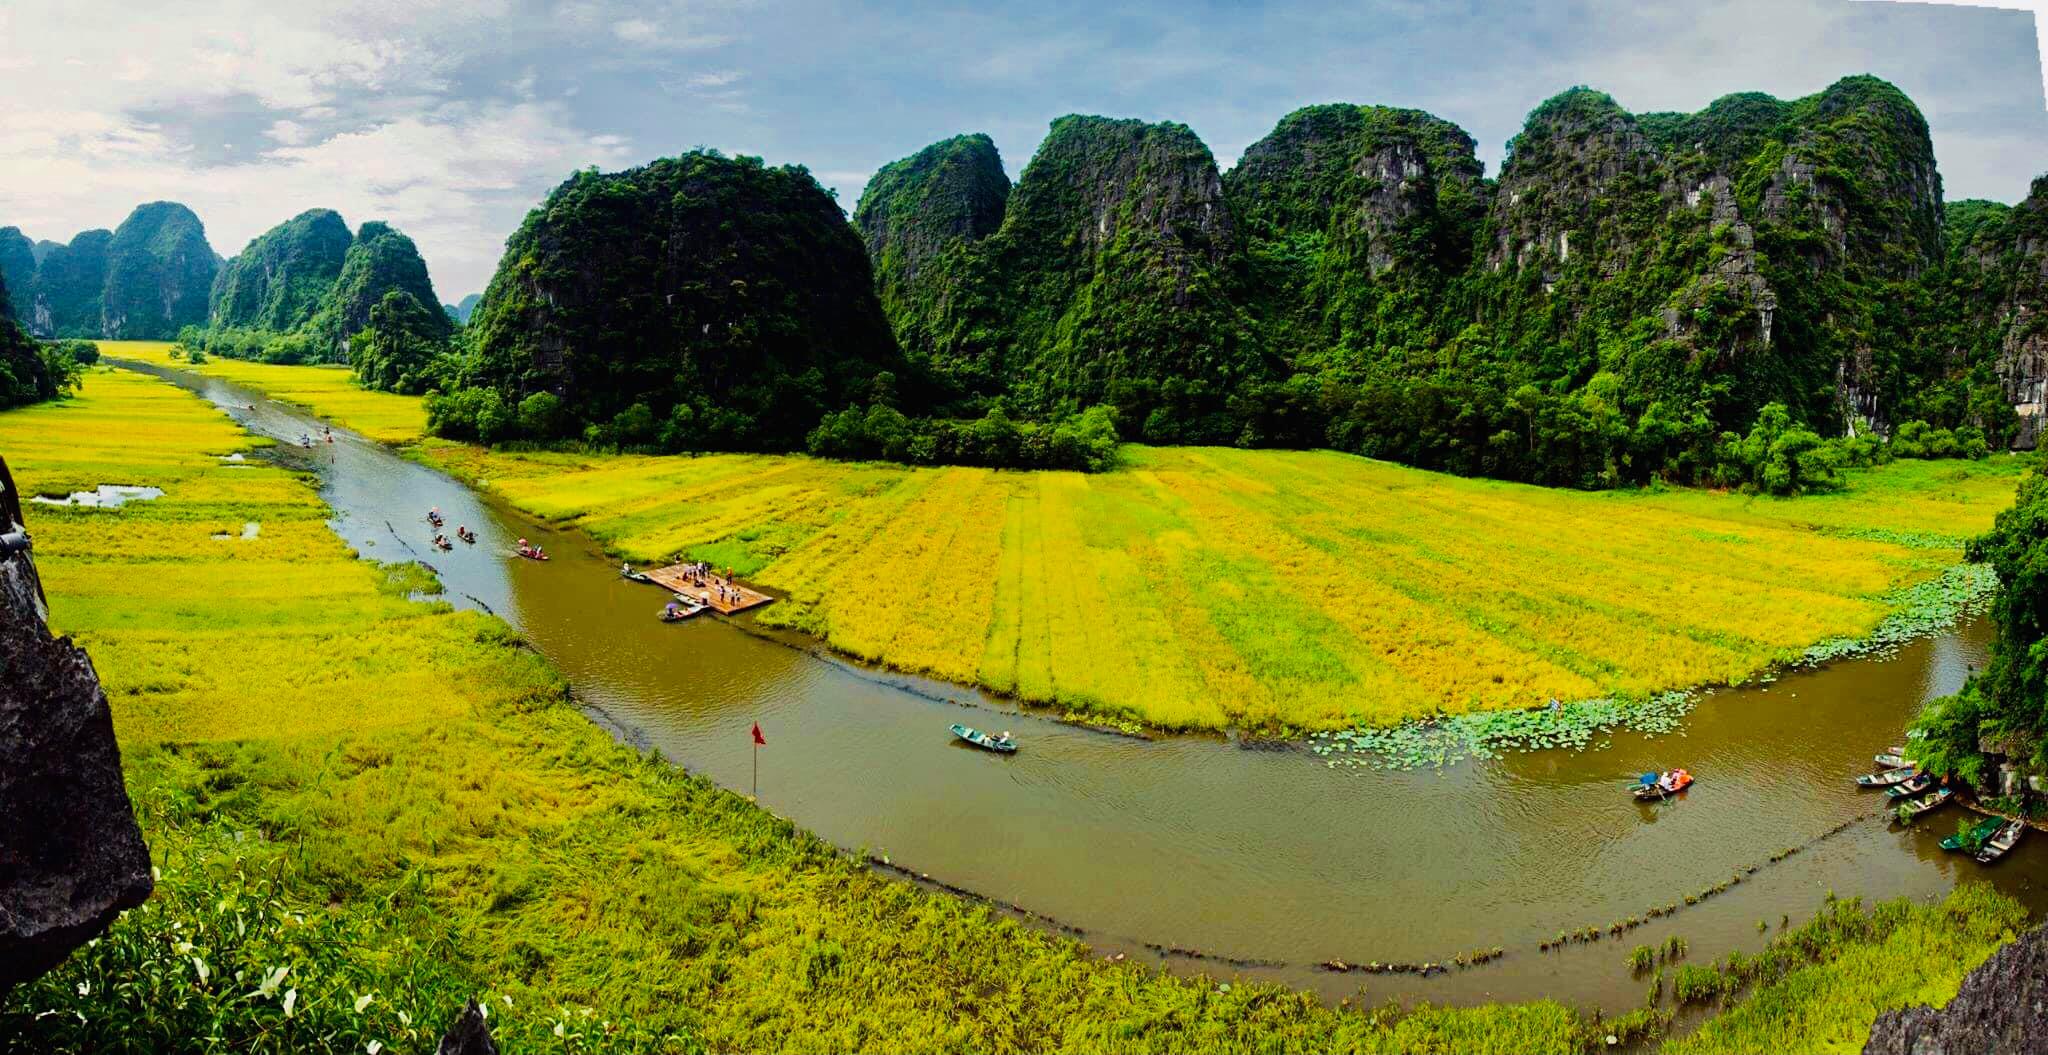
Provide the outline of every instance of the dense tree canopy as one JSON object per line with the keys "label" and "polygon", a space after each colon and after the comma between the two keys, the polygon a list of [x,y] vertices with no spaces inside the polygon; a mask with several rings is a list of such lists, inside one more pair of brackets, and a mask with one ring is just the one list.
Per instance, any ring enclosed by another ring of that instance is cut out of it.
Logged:
{"label": "dense tree canopy", "polygon": [[437,403],[443,430],[494,437],[511,433],[515,409],[538,394],[554,397],[548,435],[582,434],[597,442],[666,448],[797,449],[824,414],[866,394],[876,373],[899,365],[894,344],[874,293],[866,252],[838,206],[805,170],[699,151],[618,173],[581,172],[556,189],[516,231],[470,325],[469,394]]}
{"label": "dense tree canopy", "polygon": [[286,333],[300,329],[312,319],[340,275],[353,238],[339,214],[331,210],[314,208],[258,236],[221,270],[211,293],[208,325],[213,328],[244,328]]}

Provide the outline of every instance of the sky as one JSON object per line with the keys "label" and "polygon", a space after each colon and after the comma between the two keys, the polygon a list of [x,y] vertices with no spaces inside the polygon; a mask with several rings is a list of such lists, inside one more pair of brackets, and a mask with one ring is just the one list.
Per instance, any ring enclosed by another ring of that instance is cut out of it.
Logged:
{"label": "sky", "polygon": [[1873,73],[1900,85],[1928,115],[1947,196],[2017,201],[2048,164],[2048,114],[2032,12],[1855,0],[1729,0],[1481,3],[1464,0],[1351,0],[1345,3],[1223,2],[840,3],[829,0],[326,0],[317,4],[275,0],[10,0],[0,10],[0,224],[64,242],[82,229],[116,226],[136,203],[167,198],[193,206],[223,257],[266,229],[310,207],[336,208],[351,224],[386,219],[417,240],[443,301],[483,289],[521,217],[577,168],[618,169],[701,146],[804,165],[850,209],[875,168],[954,133],[989,132],[1014,178],[1056,117],[1075,112],[1186,122],[1227,166],[1292,108],[1329,101],[1421,107],[1460,124],[1477,139],[1490,176],[1529,109],[1579,83],[1606,90],[1632,111],[1695,110],[1729,92],[1758,90],[1793,99],[1853,73]]}

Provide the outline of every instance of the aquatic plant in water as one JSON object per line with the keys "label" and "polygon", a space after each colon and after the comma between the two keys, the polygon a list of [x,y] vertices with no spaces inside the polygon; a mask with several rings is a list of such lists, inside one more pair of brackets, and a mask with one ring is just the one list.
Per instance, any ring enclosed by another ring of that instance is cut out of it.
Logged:
{"label": "aquatic plant in water", "polygon": [[1567,749],[1577,751],[1609,746],[1612,732],[1623,729],[1651,735],[1674,733],[1694,704],[1693,693],[1667,691],[1642,700],[1598,699],[1528,710],[1469,713],[1377,729],[1356,729],[1312,735],[1309,747],[1329,765],[1404,770],[1431,766],[1443,768],[1471,758],[1489,761],[1511,750]]}

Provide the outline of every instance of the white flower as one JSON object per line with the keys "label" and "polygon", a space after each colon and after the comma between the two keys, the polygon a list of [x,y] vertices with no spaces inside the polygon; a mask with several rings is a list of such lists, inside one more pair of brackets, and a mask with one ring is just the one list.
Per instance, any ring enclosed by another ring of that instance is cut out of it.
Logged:
{"label": "white flower", "polygon": [[558,1020],[553,1027],[553,1034],[558,1037],[565,1036],[566,1033],[563,1022]]}
{"label": "white flower", "polygon": [[513,1006],[512,998],[507,994],[501,994],[500,1000],[509,1008]]}
{"label": "white flower", "polygon": [[174,951],[181,955],[190,955],[194,947],[190,941],[180,941],[174,945]]}
{"label": "white flower", "polygon": [[409,1029],[411,1023],[411,1019],[408,1012],[401,1010],[397,1014],[403,1026]]}
{"label": "white flower", "polygon": [[297,997],[296,987],[288,990],[284,998],[282,1006],[286,1018],[291,1018]]}
{"label": "white flower", "polygon": [[377,1040],[372,1040],[366,1046],[366,1051],[367,1055],[377,1055],[382,1050],[383,1046],[382,1042]]}
{"label": "white flower", "polygon": [[76,990],[79,996],[85,996],[90,995],[91,987],[89,982],[81,982],[76,985]]}
{"label": "white flower", "polygon": [[265,974],[257,989],[251,992],[250,996],[260,998],[269,998],[275,996],[289,969],[282,965],[274,968]]}
{"label": "white flower", "polygon": [[355,1013],[359,1014],[374,1001],[374,994],[364,994],[357,997],[353,1004],[353,1009]]}
{"label": "white flower", "polygon": [[195,967],[199,980],[202,985],[206,983],[210,973],[208,967],[202,959],[194,955],[191,959]]}
{"label": "white flower", "polygon": [[152,865],[152,876],[154,881],[160,882],[162,877],[161,869],[159,867]]}

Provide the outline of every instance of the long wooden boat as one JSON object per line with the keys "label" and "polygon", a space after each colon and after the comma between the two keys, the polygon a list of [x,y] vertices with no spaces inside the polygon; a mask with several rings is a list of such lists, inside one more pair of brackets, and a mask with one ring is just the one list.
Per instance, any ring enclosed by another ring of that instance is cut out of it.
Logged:
{"label": "long wooden boat", "polygon": [[621,577],[629,581],[644,584],[659,585],[656,581],[640,571],[634,570],[629,567],[622,567]]}
{"label": "long wooden boat", "polygon": [[1874,756],[1874,763],[1883,770],[1894,770],[1904,768],[1909,768],[1915,764],[1904,757],[1902,752],[1887,752]]}
{"label": "long wooden boat", "polygon": [[1981,849],[1984,843],[2002,827],[2003,822],[1997,817],[1982,819],[1966,831],[1944,837],[1939,844],[1944,851],[1962,851],[1974,854]]}
{"label": "long wooden boat", "polygon": [[952,733],[961,740],[986,750],[1004,754],[1015,753],[1019,747],[1015,741],[1005,736],[997,736],[958,724],[954,724],[950,727]]}
{"label": "long wooden boat", "polygon": [[1926,813],[1950,801],[1954,796],[1953,789],[1941,788],[1933,794],[1918,800],[1905,803],[1903,807],[1905,811],[1903,819],[1910,820]]}
{"label": "long wooden boat", "polygon": [[2009,821],[2001,825],[1997,832],[1985,843],[1975,856],[1978,863],[1989,864],[1995,862],[2013,849],[2024,834],[2026,826],[2021,821]]}
{"label": "long wooden boat", "polygon": [[680,622],[696,616],[706,610],[707,606],[683,595],[677,595],[678,600],[663,608],[659,613],[659,618],[664,622]]}
{"label": "long wooden boat", "polygon": [[1859,776],[1855,779],[1858,786],[1867,789],[1889,788],[1904,783],[1918,775],[1916,771],[1911,769],[1895,769],[1884,772]]}
{"label": "long wooden boat", "polygon": [[1926,792],[1935,785],[1934,775],[1927,773],[1918,773],[1908,780],[1888,789],[1886,793],[1892,800],[1905,800],[1914,798]]}

